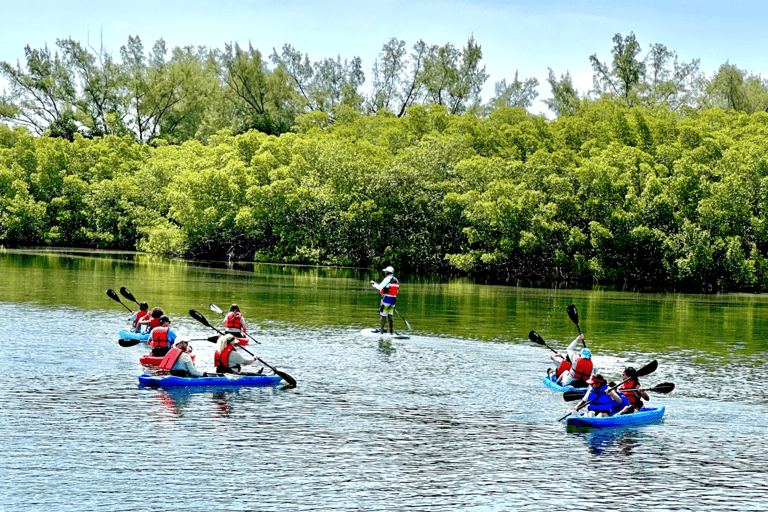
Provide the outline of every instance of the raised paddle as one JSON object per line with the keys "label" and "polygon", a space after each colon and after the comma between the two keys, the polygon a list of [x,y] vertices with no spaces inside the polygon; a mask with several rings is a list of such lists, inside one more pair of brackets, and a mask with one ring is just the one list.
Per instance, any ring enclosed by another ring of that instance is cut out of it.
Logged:
{"label": "raised paddle", "polygon": [[131,301],[136,303],[137,305],[141,305],[140,304],[135,298],[131,292],[126,288],[125,287],[121,287],[120,289],[120,293],[127,299]]}
{"label": "raised paddle", "polygon": [[[210,309],[215,312],[219,314],[224,315],[223,311],[216,305],[212,303],[210,305]],[[251,335],[246,332],[243,333],[250,338],[253,341],[258,344],[260,344],[261,343],[257,340]]]}
{"label": "raised paddle", "polygon": [[557,355],[557,351],[556,351],[547,345],[543,338],[537,333],[535,331],[531,330],[529,333],[529,339],[535,343],[545,346],[549,349]]}
{"label": "raised paddle", "polygon": [[[642,391],[646,392],[669,393],[674,390],[675,386],[674,383],[662,383],[650,388],[630,389],[621,390],[622,393],[626,393],[631,392],[636,393]],[[565,402],[580,400],[585,396],[586,388],[584,392],[574,391],[567,391],[562,394]]]}
{"label": "raised paddle", "polygon": [[[257,358],[260,362],[272,370],[277,375],[287,382],[292,387],[296,387],[296,380],[286,373],[278,370],[268,364],[260,358]],[[195,310],[189,310],[190,316],[202,324],[207,326],[213,329],[221,335],[225,335],[226,334],[209,323],[203,315]],[[254,355],[245,349],[242,349],[252,355]],[[216,341],[209,338],[209,341]]]}
{"label": "raised paddle", "polygon": [[[649,363],[636,371],[636,376],[642,376],[647,375],[655,371],[658,365],[657,361],[655,359]],[[573,412],[575,412],[586,406],[596,400],[598,399],[596,398],[589,401],[585,402],[578,406],[575,410],[570,412],[564,416],[558,419],[558,422],[568,417]],[[630,377],[608,388],[605,393],[616,390],[620,385],[632,379]]]}
{"label": "raised paddle", "polygon": [[107,289],[106,292],[107,296],[124,306],[129,312],[133,313],[133,312],[128,306],[123,303],[122,302],[117,294],[111,289]]}
{"label": "raised paddle", "polygon": [[[578,313],[576,308],[574,304],[570,304],[566,309],[568,315],[574,324],[576,324],[579,334],[583,335],[580,329],[579,324]],[[582,335],[582,343],[584,348],[586,348],[586,344],[584,339]]]}

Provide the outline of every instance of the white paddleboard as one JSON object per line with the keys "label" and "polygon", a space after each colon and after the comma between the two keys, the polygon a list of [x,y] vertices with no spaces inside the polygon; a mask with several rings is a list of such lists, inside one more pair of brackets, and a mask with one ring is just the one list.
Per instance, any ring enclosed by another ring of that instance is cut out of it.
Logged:
{"label": "white paddleboard", "polygon": [[395,332],[395,334],[391,334],[388,332],[381,333],[376,331],[377,330],[369,328],[365,328],[360,331],[360,335],[375,337],[394,339],[409,339],[409,336],[402,335]]}

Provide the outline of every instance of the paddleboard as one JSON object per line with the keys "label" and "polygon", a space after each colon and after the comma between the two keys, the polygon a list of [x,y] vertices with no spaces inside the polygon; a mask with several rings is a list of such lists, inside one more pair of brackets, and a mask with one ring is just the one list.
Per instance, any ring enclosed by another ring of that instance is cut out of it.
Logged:
{"label": "paddleboard", "polygon": [[411,337],[400,334],[396,332],[393,335],[388,332],[380,333],[375,329],[365,328],[360,331],[360,335],[369,336],[382,338],[397,339],[408,339]]}

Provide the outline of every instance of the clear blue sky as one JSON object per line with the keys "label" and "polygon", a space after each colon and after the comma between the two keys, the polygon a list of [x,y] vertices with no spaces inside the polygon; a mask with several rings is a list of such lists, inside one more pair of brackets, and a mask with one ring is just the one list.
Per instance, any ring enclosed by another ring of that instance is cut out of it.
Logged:
{"label": "clear blue sky", "polygon": [[222,48],[225,42],[251,43],[266,56],[287,42],[316,61],[327,57],[349,59],[360,55],[368,83],[372,66],[383,44],[393,37],[404,40],[409,48],[421,38],[429,44],[464,46],[471,35],[481,45],[488,78],[483,93],[486,100],[494,95],[494,84],[503,79],[511,82],[517,69],[521,79],[536,77],[542,85],[532,113],[546,110],[540,100],[549,97],[546,68],[551,67],[558,77],[569,70],[581,94],[592,87],[589,56],[596,53],[601,60],[610,60],[613,34],[634,32],[645,54],[651,45],[659,42],[676,52],[681,63],[701,58],[700,70],[710,76],[726,61],[768,79],[768,59],[764,57],[768,41],[768,3],[761,1],[636,1],[568,0],[563,2],[467,0],[425,2],[382,0],[375,2],[330,1],[192,0],[111,0],[70,2],[39,0],[5,5],[0,30],[0,61],[24,63],[24,46],[55,48],[55,39],[71,37],[98,47],[101,41],[115,59],[129,35],[139,35],[146,49],[163,37],[169,47],[193,45]]}

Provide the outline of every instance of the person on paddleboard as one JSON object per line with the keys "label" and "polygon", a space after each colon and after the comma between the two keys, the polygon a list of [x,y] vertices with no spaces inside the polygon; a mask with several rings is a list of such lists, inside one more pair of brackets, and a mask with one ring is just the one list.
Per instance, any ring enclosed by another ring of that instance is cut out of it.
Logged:
{"label": "person on paddleboard", "polygon": [[573,410],[574,414],[588,402],[587,409],[590,413],[593,413],[595,417],[604,417],[611,416],[616,406],[623,403],[622,398],[613,390],[609,386],[601,374],[594,374],[589,381],[589,389],[581,400],[576,405]]}
{"label": "person on paddleboard", "polygon": [[164,315],[159,319],[160,325],[152,330],[147,344],[152,348],[152,356],[165,356],[171,348],[176,338],[176,333],[170,329],[171,319]]}
{"label": "person on paddleboard", "polygon": [[583,388],[588,387],[588,382],[593,373],[596,373],[591,357],[591,351],[585,347],[580,351],[576,351],[576,345],[583,340],[583,334],[579,334],[575,340],[568,346],[567,351],[572,363],[571,371],[565,372],[560,376],[559,384],[563,386],[571,386],[575,388]]}
{"label": "person on paddleboard", "polygon": [[637,375],[637,371],[632,367],[627,367],[622,374],[622,381],[626,381],[619,387],[619,392],[624,396],[629,403],[619,411],[619,414],[630,414],[639,411],[644,405],[643,400],[649,400],[649,396],[641,388]]}
{"label": "person on paddleboard", "polygon": [[191,351],[188,340],[184,339],[180,339],[174,346],[165,356],[160,365],[161,369],[169,371],[171,375],[181,377],[200,377],[206,374],[198,369],[197,369],[189,353]]}
{"label": "person on paddleboard", "polygon": [[380,291],[381,299],[379,311],[381,319],[380,329],[373,332],[385,333],[388,320],[389,330],[390,334],[394,334],[393,325],[393,317],[396,301],[396,297],[399,290],[399,282],[394,275],[394,269],[391,265],[383,269],[385,276],[381,283],[377,284],[373,281],[369,281],[373,287]]}
{"label": "person on paddleboard", "polygon": [[142,326],[138,323],[150,317],[150,314],[148,309],[148,305],[145,301],[139,304],[140,309],[131,313],[129,320],[132,326],[132,332],[141,332]]}
{"label": "person on paddleboard", "polygon": [[237,337],[241,337],[246,332],[247,328],[246,324],[239,307],[237,304],[232,304],[229,311],[226,315],[222,322],[227,333],[232,334]]}
{"label": "person on paddleboard", "polygon": [[[240,373],[241,366],[251,365],[256,360],[255,356],[252,358],[244,356],[241,352],[237,350],[237,338],[231,334],[227,334],[219,338],[214,356],[214,363],[217,373],[221,374],[228,373]],[[261,369],[258,373],[262,373]]]}

